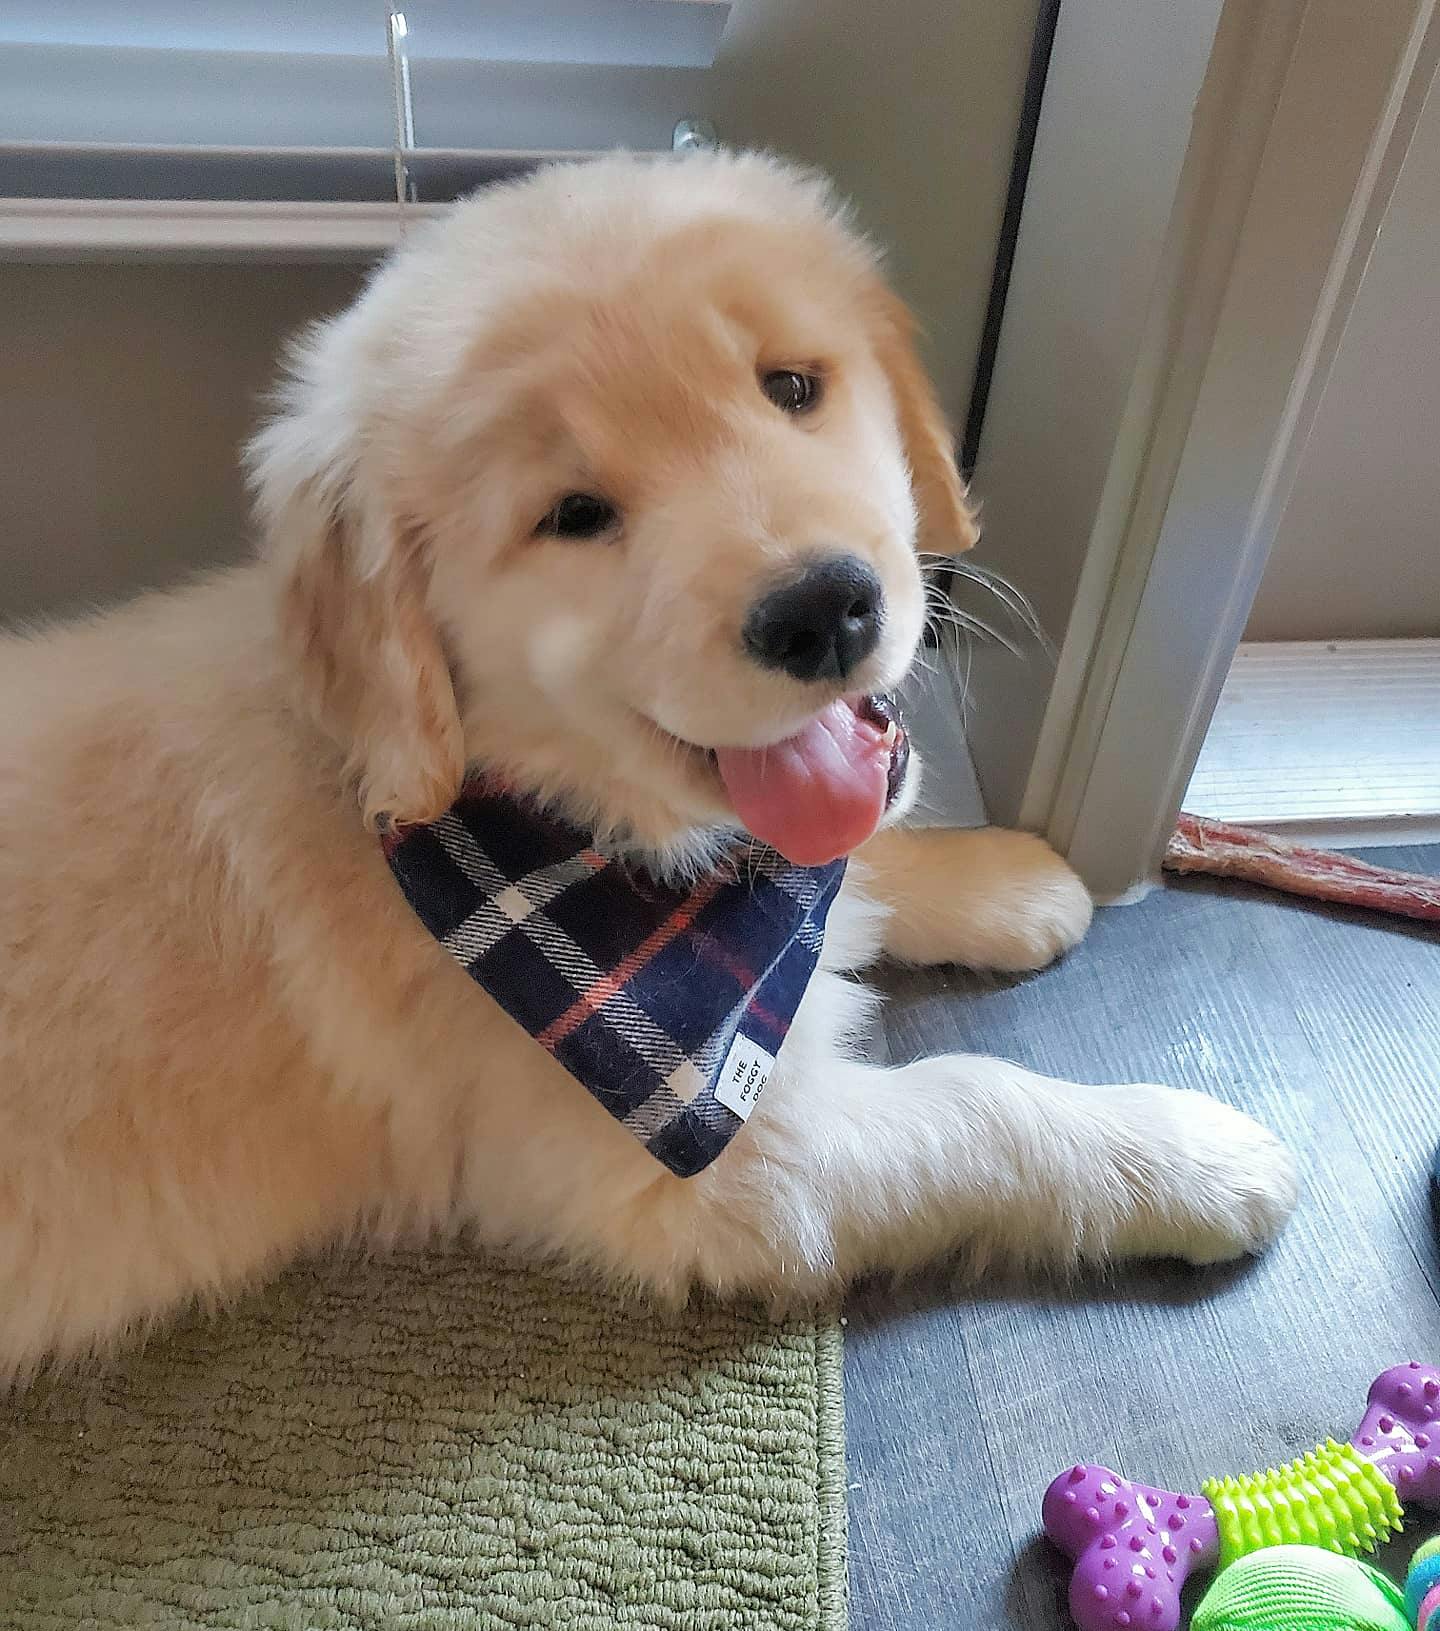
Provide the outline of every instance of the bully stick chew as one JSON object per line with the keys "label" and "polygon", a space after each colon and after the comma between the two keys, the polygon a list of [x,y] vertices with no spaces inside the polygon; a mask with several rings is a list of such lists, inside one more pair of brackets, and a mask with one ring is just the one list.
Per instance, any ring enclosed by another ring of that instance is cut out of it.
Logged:
{"label": "bully stick chew", "polygon": [[1429,921],[1440,921],[1440,879],[1373,866],[1343,854],[1301,846],[1250,829],[1182,812],[1164,858],[1164,869],[1180,873],[1202,873],[1241,879],[1284,892]]}

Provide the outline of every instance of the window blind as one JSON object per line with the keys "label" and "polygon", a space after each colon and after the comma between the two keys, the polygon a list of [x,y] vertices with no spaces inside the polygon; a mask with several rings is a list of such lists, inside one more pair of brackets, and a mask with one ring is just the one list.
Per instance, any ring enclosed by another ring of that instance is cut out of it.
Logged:
{"label": "window blind", "polygon": [[189,219],[265,218],[277,223],[357,221],[366,206],[379,226],[386,205],[426,209],[552,155],[610,149],[667,150],[677,122],[704,108],[703,84],[730,10],[728,0],[407,0],[400,6],[365,0],[203,0],[148,0],[142,7],[109,0],[0,0],[0,248],[44,239],[46,219],[83,241],[83,222],[161,221],[169,233]]}

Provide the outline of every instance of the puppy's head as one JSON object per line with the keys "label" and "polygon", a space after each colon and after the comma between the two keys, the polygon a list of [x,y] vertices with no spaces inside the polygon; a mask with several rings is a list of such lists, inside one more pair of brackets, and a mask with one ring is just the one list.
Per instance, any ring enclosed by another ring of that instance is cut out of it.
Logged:
{"label": "puppy's head", "polygon": [[975,541],[948,434],[912,346],[907,317],[820,183],[757,157],[691,157],[679,162],[620,159],[557,168],[481,196],[421,233],[378,274],[359,304],[303,342],[278,415],[251,446],[252,470],[280,584],[282,625],[306,704],[346,752],[368,819],[433,820],[453,801],[469,763],[563,806],[578,820],[660,854],[699,853],[705,834],[741,824],[803,862],[851,849],[896,801],[904,759],[882,703],[910,666],[925,615],[916,546],[950,555]]}

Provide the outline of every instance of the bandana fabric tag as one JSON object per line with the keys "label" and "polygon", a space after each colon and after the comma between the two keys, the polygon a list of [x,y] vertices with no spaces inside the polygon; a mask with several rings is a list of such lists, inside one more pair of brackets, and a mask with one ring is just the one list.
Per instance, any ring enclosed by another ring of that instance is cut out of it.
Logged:
{"label": "bandana fabric tag", "polygon": [[766,846],[741,841],[727,863],[686,889],[668,886],[594,851],[588,835],[483,784],[469,787],[437,823],[401,828],[385,838],[385,855],[409,903],[427,929],[485,990],[672,1172],[687,1178],[709,1166],[749,1117],[816,967],[827,915],[844,875],[844,860],[817,868],[797,867]]}

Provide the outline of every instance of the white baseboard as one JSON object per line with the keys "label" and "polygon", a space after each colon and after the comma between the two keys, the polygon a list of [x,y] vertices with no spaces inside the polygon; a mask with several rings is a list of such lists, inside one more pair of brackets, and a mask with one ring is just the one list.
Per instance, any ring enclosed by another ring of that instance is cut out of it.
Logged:
{"label": "white baseboard", "polygon": [[1190,812],[1257,827],[1305,842],[1334,847],[1440,842],[1440,639],[1243,643],[1239,648],[1184,802]]}

